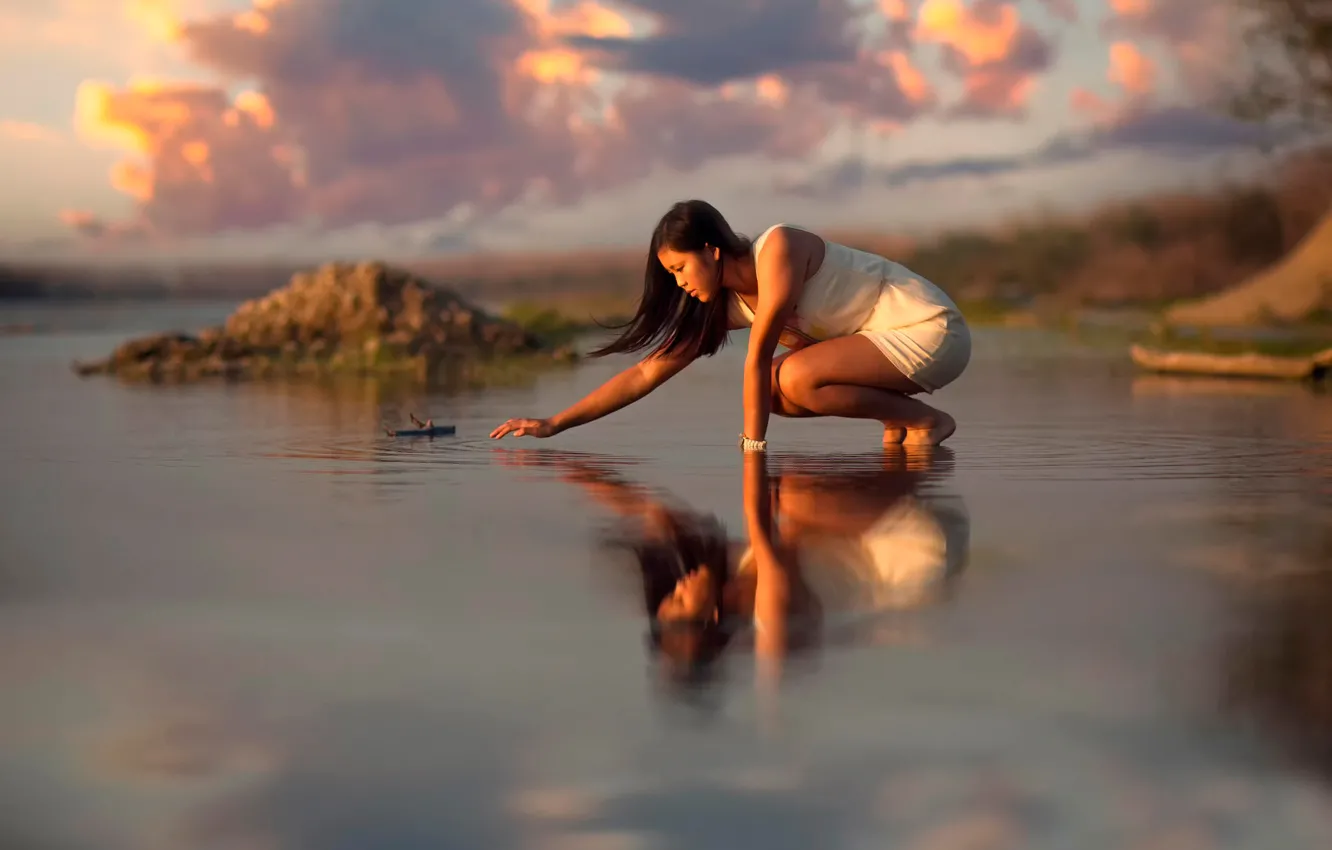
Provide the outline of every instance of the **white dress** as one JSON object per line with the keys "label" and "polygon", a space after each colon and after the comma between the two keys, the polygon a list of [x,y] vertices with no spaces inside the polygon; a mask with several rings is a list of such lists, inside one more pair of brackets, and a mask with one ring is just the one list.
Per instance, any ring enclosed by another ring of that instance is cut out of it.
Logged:
{"label": "white dress", "polygon": [[[967,368],[971,353],[971,335],[958,307],[941,288],[897,262],[825,239],[825,256],[818,270],[808,279],[780,341],[789,347],[800,347],[836,337],[861,334],[870,340],[906,376],[929,394],[953,381]],[[748,303],[732,291],[727,308],[733,325],[751,327],[755,316]],[[753,252],[756,261],[768,236],[779,224],[766,229],[754,243]]]}

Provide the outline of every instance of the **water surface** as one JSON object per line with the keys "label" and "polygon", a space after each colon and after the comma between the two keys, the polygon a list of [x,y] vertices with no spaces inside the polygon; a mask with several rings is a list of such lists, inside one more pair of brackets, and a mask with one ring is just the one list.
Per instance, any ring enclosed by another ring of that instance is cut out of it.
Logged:
{"label": "water surface", "polygon": [[[743,343],[691,368],[638,405],[554,439],[490,441],[484,435],[504,417],[555,413],[628,361],[596,362],[519,386],[460,394],[406,392],[370,383],[134,386],[71,374],[69,360],[100,356],[129,334],[218,322],[229,305],[46,308],[42,334],[0,338],[0,473],[5,502],[0,517],[1,844],[49,848],[472,847],[1318,848],[1332,845],[1327,780],[1332,596],[1320,571],[1332,563],[1332,398],[1300,386],[1139,377],[1120,354],[1036,330],[982,330],[968,375],[934,398],[962,424],[948,451],[927,457],[884,456],[873,424],[840,420],[774,420],[768,469],[781,522],[815,529],[796,553],[825,614],[771,677],[750,630],[739,632],[704,686],[673,688],[650,644],[638,567],[616,540],[634,539],[643,506],[658,505],[724,535],[735,555],[747,548],[744,471],[736,447]],[[408,411],[458,425],[456,438],[390,441],[379,426],[405,423]],[[0,325],[39,321],[26,312],[3,309]]]}

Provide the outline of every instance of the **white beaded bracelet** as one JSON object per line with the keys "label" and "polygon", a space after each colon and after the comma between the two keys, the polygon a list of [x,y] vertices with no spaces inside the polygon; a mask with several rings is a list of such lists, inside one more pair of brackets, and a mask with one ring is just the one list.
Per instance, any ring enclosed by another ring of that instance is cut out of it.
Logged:
{"label": "white beaded bracelet", "polygon": [[766,451],[767,445],[767,440],[754,440],[747,437],[741,433],[739,446],[745,451]]}

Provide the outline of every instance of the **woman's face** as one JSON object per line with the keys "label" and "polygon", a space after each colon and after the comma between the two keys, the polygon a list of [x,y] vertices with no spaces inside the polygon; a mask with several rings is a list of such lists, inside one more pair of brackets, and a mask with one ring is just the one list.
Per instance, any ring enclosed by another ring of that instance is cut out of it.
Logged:
{"label": "woman's face", "polygon": [[698,252],[681,252],[668,248],[662,248],[657,255],[659,261],[665,269],[673,275],[678,286],[685,290],[687,294],[704,303],[716,298],[722,286],[718,276],[720,251],[715,248],[708,248]]}
{"label": "woman's face", "polygon": [[715,584],[711,570],[704,565],[680,578],[677,582],[673,592],[662,600],[657,611],[657,616],[660,621],[698,620],[715,619],[719,616]]}

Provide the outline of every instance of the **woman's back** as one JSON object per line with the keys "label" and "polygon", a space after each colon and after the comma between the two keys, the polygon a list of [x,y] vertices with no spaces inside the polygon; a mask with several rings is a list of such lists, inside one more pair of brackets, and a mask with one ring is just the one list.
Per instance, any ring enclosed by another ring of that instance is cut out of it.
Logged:
{"label": "woman's back", "polygon": [[[788,324],[815,341],[851,334],[864,327],[871,314],[879,312],[875,325],[903,327],[925,321],[958,308],[940,288],[902,265],[878,255],[824,239],[825,255],[820,267],[808,280]],[[734,324],[752,325],[754,313],[746,301],[732,293],[730,311]],[[754,243],[753,252],[756,262],[768,237],[776,227],[793,225],[777,224],[765,230]]]}

